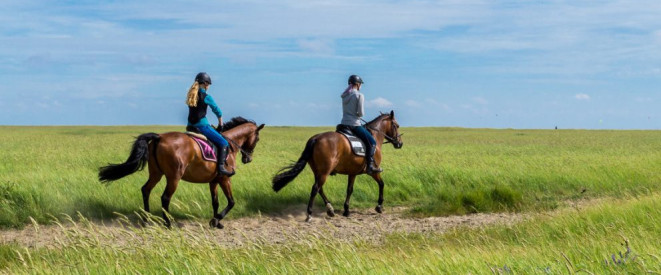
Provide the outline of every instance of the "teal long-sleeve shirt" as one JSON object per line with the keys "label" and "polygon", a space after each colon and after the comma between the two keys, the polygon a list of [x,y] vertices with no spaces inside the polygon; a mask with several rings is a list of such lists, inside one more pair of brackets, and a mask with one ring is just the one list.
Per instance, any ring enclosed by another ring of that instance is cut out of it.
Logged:
{"label": "teal long-sleeve shirt", "polygon": [[[206,96],[204,100],[204,103],[208,105],[216,116],[217,118],[221,118],[222,116],[222,112],[211,95],[206,93],[206,89],[200,89],[199,92],[204,93],[206,94]],[[206,117],[203,117],[200,121],[192,125],[189,123],[188,125],[196,127],[207,125],[211,125]]]}

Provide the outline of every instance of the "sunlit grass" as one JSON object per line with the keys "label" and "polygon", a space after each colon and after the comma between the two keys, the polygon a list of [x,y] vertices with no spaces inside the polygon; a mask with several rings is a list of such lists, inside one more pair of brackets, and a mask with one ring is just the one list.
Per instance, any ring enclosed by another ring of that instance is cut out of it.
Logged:
{"label": "sunlit grass", "polygon": [[[404,128],[404,147],[399,151],[388,145],[383,148],[383,177],[385,181],[385,207],[407,206],[417,215],[443,215],[479,212],[551,210],[569,201],[607,196],[642,195],[661,190],[661,131],[511,130],[436,128]],[[78,212],[91,219],[106,219],[115,217],[114,213],[130,214],[142,207],[140,188],[147,179],[147,171],[142,171],[106,186],[97,181],[98,167],[111,163],[124,162],[135,136],[147,132],[179,131],[184,127],[132,126],[128,127],[0,127],[0,227],[21,227],[29,222],[29,216],[42,223],[50,222],[49,215],[74,215]],[[238,166],[237,175],[233,177],[233,189],[236,205],[227,218],[275,213],[292,206],[305,207],[313,181],[312,174],[308,168],[293,182],[277,194],[272,191],[270,179],[281,167],[298,158],[308,138],[315,133],[332,130],[332,127],[271,127],[267,126],[262,132],[253,163]],[[207,185],[182,182],[175,194],[171,211],[176,218],[209,218],[211,214],[210,196]],[[368,176],[358,176],[352,200],[352,208],[374,208],[377,198],[377,185]],[[345,198],[346,177],[339,175],[329,179],[324,188],[336,208],[340,208]],[[166,183],[163,179],[152,192],[151,204],[154,214],[160,213],[160,195]],[[221,197],[221,206],[226,202]]]}
{"label": "sunlit grass", "polygon": [[66,219],[70,222],[76,220],[76,226],[66,226],[66,237],[52,247],[36,249],[12,245],[0,245],[0,272],[15,274],[58,273],[153,273],[286,274],[563,274],[658,274],[661,270],[661,253],[658,246],[661,241],[661,195],[652,194],[644,196],[601,200],[596,204],[575,208],[569,208],[549,214],[538,214],[519,224],[494,226],[478,229],[459,228],[444,234],[392,234],[377,242],[356,239],[343,241],[324,236],[311,236],[281,244],[274,244],[264,240],[255,240],[241,247],[227,247],[215,242],[212,236],[218,232],[200,224],[203,233],[193,234],[185,228],[168,230],[160,226],[137,228],[131,226],[116,230],[121,237],[105,235],[98,224],[88,222],[84,217]]}

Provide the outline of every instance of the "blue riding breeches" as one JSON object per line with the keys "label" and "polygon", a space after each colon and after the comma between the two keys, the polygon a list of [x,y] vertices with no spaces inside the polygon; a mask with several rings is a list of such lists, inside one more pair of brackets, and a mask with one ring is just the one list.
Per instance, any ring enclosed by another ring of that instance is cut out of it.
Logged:
{"label": "blue riding breeches", "polygon": [[196,127],[199,131],[218,147],[223,148],[229,146],[228,142],[214,129],[209,125],[204,125],[202,126]]}
{"label": "blue riding breeches", "polygon": [[355,135],[362,140],[372,146],[376,146],[376,141],[368,130],[363,126],[349,126]]}

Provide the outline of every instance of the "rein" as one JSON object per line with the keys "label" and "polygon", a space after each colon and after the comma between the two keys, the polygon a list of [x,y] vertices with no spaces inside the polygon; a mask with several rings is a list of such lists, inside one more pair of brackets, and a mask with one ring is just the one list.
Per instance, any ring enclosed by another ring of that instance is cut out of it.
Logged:
{"label": "rein", "polygon": [[242,148],[242,147],[238,145],[238,143],[231,139],[219,132],[220,135],[228,141],[238,148],[241,152],[249,157],[252,157],[252,151],[250,152],[248,152]]}
{"label": "rein", "polygon": [[359,118],[366,124],[364,126],[368,129],[373,130],[380,133],[384,135],[384,136],[387,141],[383,144],[391,143],[396,144],[397,140],[397,138],[401,137],[404,134],[399,134],[395,137],[392,137],[386,134],[385,132],[375,128],[368,126],[369,122],[365,121],[363,118]]}

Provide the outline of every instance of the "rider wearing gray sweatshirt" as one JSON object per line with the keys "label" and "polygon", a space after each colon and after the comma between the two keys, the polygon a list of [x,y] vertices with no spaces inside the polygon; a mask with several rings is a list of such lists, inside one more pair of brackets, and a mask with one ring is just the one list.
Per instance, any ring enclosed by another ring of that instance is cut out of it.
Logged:
{"label": "rider wearing gray sweatshirt", "polygon": [[364,96],[359,92],[360,88],[363,83],[362,79],[356,75],[350,75],[348,82],[349,87],[341,94],[343,109],[343,115],[341,123],[342,125],[346,125],[359,138],[366,144],[366,173],[371,174],[382,172],[382,169],[378,167],[374,161],[374,155],[376,148],[376,142],[373,136],[365,127],[361,125],[361,118],[364,114]]}
{"label": "rider wearing gray sweatshirt", "polygon": [[361,124],[360,118],[364,115],[364,110],[363,106],[364,102],[364,96],[358,91],[354,88],[348,89],[340,96],[342,97],[343,113],[341,124],[351,126],[360,126]]}

